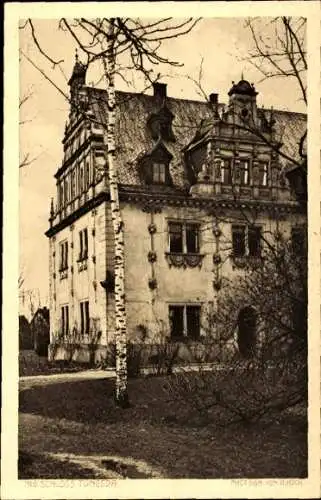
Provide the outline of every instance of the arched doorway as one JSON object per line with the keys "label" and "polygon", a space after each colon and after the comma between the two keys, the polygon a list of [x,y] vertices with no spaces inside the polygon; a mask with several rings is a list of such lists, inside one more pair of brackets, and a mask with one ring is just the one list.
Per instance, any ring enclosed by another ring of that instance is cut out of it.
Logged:
{"label": "arched doorway", "polygon": [[251,358],[255,355],[256,343],[256,334],[257,314],[253,307],[248,306],[240,310],[238,318],[238,345],[239,351],[241,355],[247,358]]}

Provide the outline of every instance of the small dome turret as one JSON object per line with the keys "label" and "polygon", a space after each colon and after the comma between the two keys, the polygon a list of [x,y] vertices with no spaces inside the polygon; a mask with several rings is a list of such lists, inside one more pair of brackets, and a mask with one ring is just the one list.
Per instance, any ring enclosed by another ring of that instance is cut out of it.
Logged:
{"label": "small dome turret", "polygon": [[247,80],[241,79],[236,85],[233,81],[232,83],[232,87],[228,93],[229,97],[235,94],[242,95],[255,96],[259,93],[255,90],[254,84],[250,84]]}

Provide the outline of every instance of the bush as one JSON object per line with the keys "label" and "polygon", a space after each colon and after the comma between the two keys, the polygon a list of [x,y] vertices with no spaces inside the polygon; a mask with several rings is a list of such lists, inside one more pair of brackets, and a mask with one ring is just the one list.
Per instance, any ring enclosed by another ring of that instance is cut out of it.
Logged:
{"label": "bush", "polygon": [[179,359],[178,355],[180,346],[176,343],[177,344],[169,343],[165,343],[156,345],[156,353],[152,354],[149,358],[149,363],[151,366],[153,375],[171,375],[173,372],[173,368]]}
{"label": "bush", "polygon": [[246,424],[254,423],[263,418],[277,414],[299,403],[306,403],[306,392],[304,388],[307,384],[304,359],[301,363],[288,361],[286,365],[267,363],[260,360],[245,360],[236,355],[233,360],[225,364],[218,365],[210,370],[205,371],[201,367],[195,372],[181,371],[166,381],[165,387],[172,399],[180,399],[202,415],[215,421],[216,425],[226,425],[240,421]]}

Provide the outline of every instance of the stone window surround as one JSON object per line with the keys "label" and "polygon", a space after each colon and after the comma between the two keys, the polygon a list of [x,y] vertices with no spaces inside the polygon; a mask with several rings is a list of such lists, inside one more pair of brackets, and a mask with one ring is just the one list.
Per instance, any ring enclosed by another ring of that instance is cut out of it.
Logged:
{"label": "stone window surround", "polygon": [[189,339],[193,340],[188,334],[188,327],[187,308],[190,307],[198,308],[199,312],[199,330],[197,340],[201,339],[201,319],[203,302],[191,301],[193,302],[168,302],[167,307],[168,305],[168,309],[169,327],[170,325],[170,308],[178,307],[183,308],[183,327],[182,336],[178,337],[172,337],[170,333],[170,340],[175,341],[185,341]]}
{"label": "stone window surround", "polygon": [[[222,153],[215,159],[219,161],[220,171],[220,181],[222,185],[228,186],[233,184],[233,178],[235,178],[235,172],[234,168],[236,161],[237,163],[248,162],[248,168],[247,170],[248,174],[248,183],[242,183],[240,178],[239,181],[239,185],[246,187],[251,187],[255,185],[266,188],[270,187],[271,176],[271,172],[270,159],[257,159],[255,155],[253,158],[253,153],[248,152],[244,155],[234,154],[230,155]],[[261,175],[265,182],[255,182],[253,168],[255,163],[258,168],[258,178],[260,179]],[[231,183],[224,182],[223,175],[224,170],[228,170],[228,167],[230,170],[230,175]],[[265,175],[260,174],[264,168]],[[229,162],[229,166],[226,165],[226,162]]]}
{"label": "stone window surround", "polygon": [[[262,236],[262,224],[255,224],[251,225],[249,224],[235,223],[231,223],[231,239],[233,248],[231,256],[234,259],[245,259],[247,260],[253,258],[261,258],[262,254],[263,246],[263,241],[260,236],[259,249],[259,253],[255,255],[250,253],[249,244],[249,232],[252,227],[259,230]],[[237,231],[237,227],[239,230],[240,228],[244,229],[244,253],[239,255],[234,253],[234,248],[233,233]]]}
{"label": "stone window surround", "polygon": [[67,278],[68,274],[68,239],[65,239],[59,243],[60,253],[60,261],[59,268],[60,278],[61,280],[65,278]]}
{"label": "stone window surround", "polygon": [[[179,219],[171,218],[166,219],[167,225],[167,229],[168,241],[167,245],[168,251],[166,252],[170,254],[173,253],[179,253],[184,255],[189,254],[199,254],[201,245],[200,236],[201,230],[200,232],[201,223],[192,219],[188,219],[178,218]],[[182,226],[182,252],[171,252],[170,243],[170,233],[169,228],[170,224],[176,224]],[[197,252],[189,252],[187,249],[186,228],[188,225],[197,227]]]}

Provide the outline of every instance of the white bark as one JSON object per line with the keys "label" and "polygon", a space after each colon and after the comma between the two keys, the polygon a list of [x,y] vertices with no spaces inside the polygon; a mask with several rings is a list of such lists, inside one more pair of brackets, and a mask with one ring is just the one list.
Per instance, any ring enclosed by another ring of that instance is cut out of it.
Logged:
{"label": "white bark", "polygon": [[107,145],[107,157],[109,178],[110,200],[111,215],[114,233],[115,254],[114,261],[115,285],[115,324],[116,358],[116,380],[115,395],[116,403],[123,406],[128,404],[127,381],[127,363],[126,348],[127,344],[126,325],[125,279],[124,236],[123,223],[121,215],[119,202],[117,168],[115,161],[115,133],[116,107],[114,82],[115,78],[115,52],[114,47],[115,39],[112,19],[109,24],[106,57],[103,57],[104,72],[107,84],[107,104],[108,108],[107,131],[107,137],[105,137]]}

